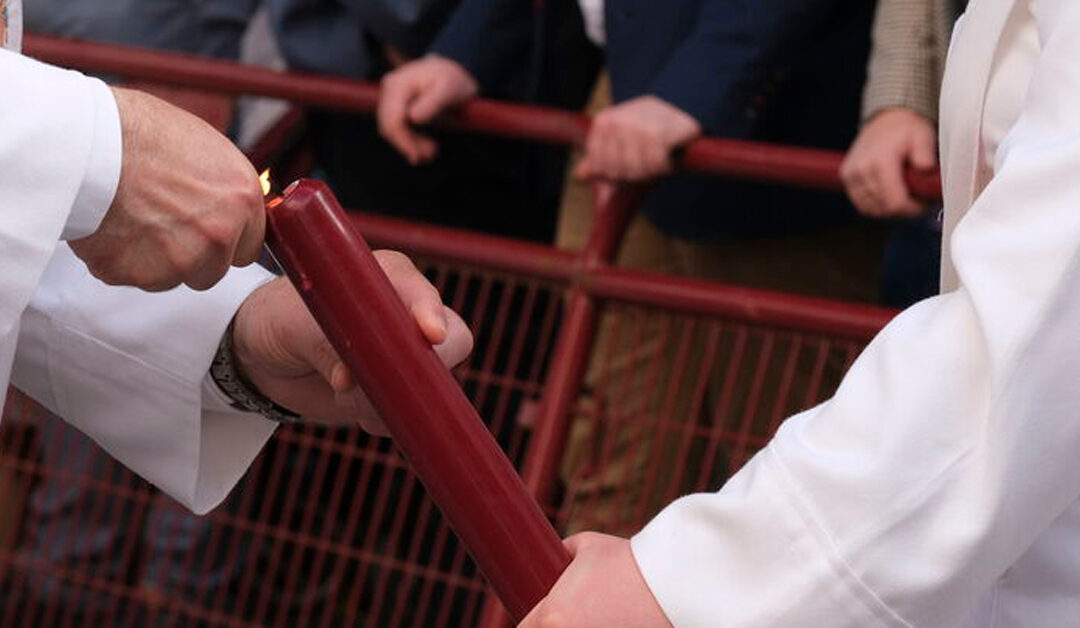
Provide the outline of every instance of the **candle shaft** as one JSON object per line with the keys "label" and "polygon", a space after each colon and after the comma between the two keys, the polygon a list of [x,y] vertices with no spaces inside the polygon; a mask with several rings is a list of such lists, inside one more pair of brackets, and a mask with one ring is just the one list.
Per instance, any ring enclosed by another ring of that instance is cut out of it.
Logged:
{"label": "candle shaft", "polygon": [[372,253],[325,183],[301,179],[268,207],[268,243],[322,328],[379,413],[399,449],[514,619],[520,621],[547,593],[570,561],[559,537],[451,374],[447,371],[400,300]]}

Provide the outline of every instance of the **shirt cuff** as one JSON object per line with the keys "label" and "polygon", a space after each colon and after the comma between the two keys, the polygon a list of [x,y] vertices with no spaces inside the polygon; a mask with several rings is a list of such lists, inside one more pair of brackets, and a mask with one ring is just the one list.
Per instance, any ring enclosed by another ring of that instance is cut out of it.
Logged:
{"label": "shirt cuff", "polygon": [[111,89],[99,79],[87,78],[92,82],[94,127],[92,144],[84,177],[61,235],[62,240],[76,240],[93,234],[99,227],[113,201],[118,187],[122,164],[122,133],[118,108]]}
{"label": "shirt cuff", "polygon": [[213,377],[208,373],[203,380],[202,385],[202,408],[207,411],[229,413],[239,413],[240,411],[233,407],[230,399],[220,388],[213,379]]}

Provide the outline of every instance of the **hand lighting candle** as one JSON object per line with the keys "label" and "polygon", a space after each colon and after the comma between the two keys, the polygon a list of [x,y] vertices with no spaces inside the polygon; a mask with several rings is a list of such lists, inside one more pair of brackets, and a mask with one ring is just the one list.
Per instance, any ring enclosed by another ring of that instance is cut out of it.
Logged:
{"label": "hand lighting candle", "polygon": [[570,561],[559,537],[451,374],[446,370],[400,300],[370,250],[325,183],[301,179],[268,203],[267,231],[270,248],[299,291],[312,313],[379,413],[404,456],[513,617],[519,622],[547,593]]}

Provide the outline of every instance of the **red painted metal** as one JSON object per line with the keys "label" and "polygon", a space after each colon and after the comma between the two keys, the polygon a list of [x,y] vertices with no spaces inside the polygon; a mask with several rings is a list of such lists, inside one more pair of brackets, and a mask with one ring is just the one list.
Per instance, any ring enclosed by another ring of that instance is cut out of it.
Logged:
{"label": "red painted metal", "polygon": [[[805,187],[844,190],[839,174],[844,155],[835,151],[790,147],[758,142],[729,140],[712,138],[690,144],[681,156],[679,167],[690,171],[719,176],[773,182]],[[904,174],[913,197],[931,202],[941,199],[940,174],[937,170],[925,171],[910,169]]]}
{"label": "red painted metal", "polygon": [[[541,504],[549,503],[557,476],[558,466],[564,450],[572,416],[572,407],[579,394],[596,334],[599,314],[595,298],[578,284],[569,291],[567,308],[541,399],[536,425],[522,477],[533,497]],[[585,276],[613,262],[633,214],[647,190],[647,186],[639,185],[614,186],[601,183],[593,186],[594,213],[588,241],[580,255],[575,277]],[[481,618],[480,628],[496,628],[505,623],[495,608],[488,603]]]}
{"label": "red painted metal", "polygon": [[513,617],[520,620],[547,592],[570,560],[559,538],[463,392],[424,339],[359,233],[353,228],[327,186],[311,179],[292,184],[279,203],[271,202],[268,211],[269,244],[329,338],[365,390],[391,432],[395,442],[476,561]]}
{"label": "red painted metal", "polygon": [[487,235],[475,232],[436,226],[359,212],[350,212],[349,217],[369,241],[376,246],[405,250],[413,254],[436,256],[440,259],[556,281],[569,281],[574,274],[577,257],[574,253],[529,242]]}
{"label": "red painted metal", "polygon": [[[697,315],[735,318],[747,322],[833,335],[854,340],[869,340],[897,313],[894,309],[829,300],[736,286],[721,286],[712,282],[619,268],[602,263],[595,252],[592,263],[585,263],[573,253],[527,242],[355,212],[348,216],[373,245],[519,275],[533,276],[571,284],[582,292],[599,299],[629,302]],[[615,229],[607,228],[599,235],[606,239],[614,235]],[[574,307],[568,306],[568,320]]]}
{"label": "red painted metal", "polygon": [[[136,48],[28,34],[24,43],[26,53],[42,60],[64,66],[216,92],[253,95],[284,99],[295,103],[369,114],[376,110],[380,88],[371,83],[254,68],[234,63]],[[839,169],[842,153],[760,143],[708,138],[697,141],[687,147],[681,159],[681,166],[687,170],[709,174],[828,189],[840,189]],[[568,146],[581,146],[588,131],[590,119],[582,114],[558,109],[476,100],[440,121],[440,125],[468,131]],[[909,184],[917,197],[929,200],[940,199],[940,177],[938,172],[908,172]]]}
{"label": "red painted metal", "polygon": [[[565,443],[571,415],[571,407],[578,395],[595,337],[598,318],[596,303],[592,296],[579,286],[570,291],[569,304],[547,378],[532,444],[523,475],[526,485],[541,504],[549,501],[557,474],[557,468]],[[585,275],[613,262],[631,217],[646,190],[643,186],[622,186],[614,188],[602,184],[594,186],[595,210],[589,239],[581,256],[581,271]]]}
{"label": "red painted metal", "polygon": [[585,291],[599,299],[620,301],[653,306],[666,310],[737,319],[777,328],[819,333],[854,340],[870,341],[898,312],[893,309],[755,289],[663,275],[655,275],[611,267],[599,268],[582,278]]}

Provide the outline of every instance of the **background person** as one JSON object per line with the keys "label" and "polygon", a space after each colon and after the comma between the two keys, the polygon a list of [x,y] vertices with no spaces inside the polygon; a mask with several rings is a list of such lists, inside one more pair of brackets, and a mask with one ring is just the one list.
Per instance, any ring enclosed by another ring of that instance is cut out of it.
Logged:
{"label": "background person", "polygon": [[[611,82],[601,82],[596,116],[574,175],[581,179],[642,181],[670,173],[677,149],[704,134],[834,148],[847,147],[857,127],[859,94],[864,80],[872,4],[824,0],[772,0],[749,7],[733,0],[681,0],[671,3],[550,2],[538,9],[528,0],[464,0],[434,42],[431,53],[386,75],[378,115],[381,132],[413,163],[424,163],[442,150],[436,139],[415,128],[507,79],[521,59],[529,57],[540,75],[587,67],[602,50]],[[682,174],[656,183],[630,226],[617,258],[620,266],[771,289],[866,301],[876,298],[881,239],[861,223],[842,195]],[[659,509],[662,503],[641,493],[642,481],[658,468],[646,452],[678,449],[655,439],[676,439],[656,425],[666,400],[656,391],[681,385],[670,380],[674,350],[666,317],[647,312],[632,320],[610,311],[603,315],[585,383],[586,402],[572,429],[564,471],[569,530],[596,529],[631,532],[644,500]],[[557,244],[571,249],[584,246],[592,220],[590,195],[576,189],[562,207]],[[561,40],[534,36],[537,28],[563,9],[576,13],[577,39],[592,44],[593,53],[567,59]],[[692,421],[693,383],[683,383],[671,423]],[[740,417],[745,410],[738,395],[724,417]],[[713,413],[718,390],[703,408],[702,418]],[[596,80],[594,75],[581,77],[586,87]],[[657,372],[657,381],[643,382],[650,372]]]}
{"label": "background person", "polygon": [[941,83],[952,26],[966,4],[966,0],[880,0],[874,26],[874,41],[863,105],[863,127],[842,163],[841,175],[850,198],[863,214],[871,217],[894,219],[883,270],[882,296],[885,304],[903,308],[938,292],[941,245],[940,206],[930,205],[912,197],[903,178],[904,168],[929,169],[937,165],[938,144],[936,130]]}
{"label": "background person", "polygon": [[[415,168],[381,138],[371,117],[312,109],[307,112],[307,133],[315,149],[317,165],[346,207],[548,243],[553,237],[565,151],[519,141],[440,131],[443,151],[421,168]],[[424,54],[461,0],[265,0],[281,51],[290,69],[377,81],[392,69]],[[491,85],[491,94],[502,99],[522,101],[549,93],[561,99],[560,92],[542,88],[525,58],[507,60],[514,70]]]}

